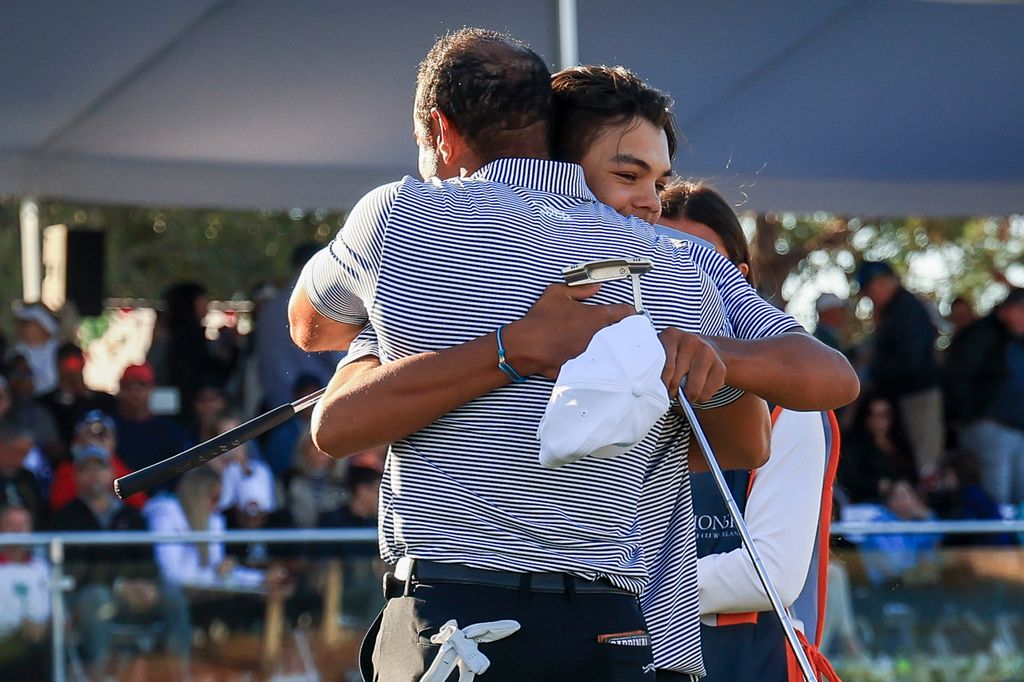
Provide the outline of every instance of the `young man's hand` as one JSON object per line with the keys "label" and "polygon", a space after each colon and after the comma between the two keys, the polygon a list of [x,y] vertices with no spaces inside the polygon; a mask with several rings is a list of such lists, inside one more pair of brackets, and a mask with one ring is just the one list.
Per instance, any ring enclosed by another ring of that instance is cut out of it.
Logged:
{"label": "young man's hand", "polygon": [[712,398],[717,391],[725,385],[726,367],[713,344],[709,339],[671,327],[662,331],[659,336],[666,353],[666,362],[662,377],[671,397],[676,397],[680,385],[685,378],[684,394],[690,402],[706,402]]}

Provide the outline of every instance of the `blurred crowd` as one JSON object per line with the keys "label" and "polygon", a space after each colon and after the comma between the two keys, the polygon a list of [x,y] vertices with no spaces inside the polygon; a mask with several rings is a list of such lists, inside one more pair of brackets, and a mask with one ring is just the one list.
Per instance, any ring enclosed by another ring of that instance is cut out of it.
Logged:
{"label": "blurred crowd", "polygon": [[[321,389],[332,376],[341,355],[301,353],[288,338],[287,303],[294,279],[316,247],[304,245],[293,254],[294,278],[275,289],[261,288],[251,333],[242,336],[227,328],[212,342],[204,325],[209,300],[202,285],[178,283],[166,291],[146,361],[125,367],[115,395],[89,389],[83,376],[88,356],[72,339],[62,338],[57,317],[39,303],[17,306],[14,334],[0,335],[0,532],[153,530],[164,533],[226,529],[376,527],[378,491],[387,450],[382,447],[338,462],[319,450],[310,437],[308,412],[155,490],[122,501],[113,496],[112,481],[229,430],[257,414]],[[853,303],[829,292],[818,297],[816,337],[847,354],[859,372],[864,390],[857,402],[840,412],[843,442],[836,492],[837,508],[857,511],[846,519],[902,520],[1011,518],[1024,510],[1024,291],[1013,288],[989,314],[977,319],[969,301],[958,298],[944,320],[931,303],[906,290],[889,264],[867,261],[857,272],[858,293],[873,303],[873,332],[853,344]],[[224,596],[293,588],[314,559],[337,555],[340,549],[250,543],[243,545],[168,543],[119,547],[68,546],[65,565],[76,582],[68,604],[82,638],[77,644],[84,666],[105,667],[116,625],[153,626],[170,651],[186,653],[192,638],[191,623],[222,610]],[[49,616],[46,564],[27,548],[0,547],[0,666],[34,660]],[[1012,544],[1017,539],[1007,534],[990,536],[878,536],[863,543],[879,557],[866,567],[873,582],[884,584],[943,543]],[[153,409],[156,388],[173,387],[177,412]],[[951,341],[942,352],[937,342],[943,335]],[[244,623],[244,608],[229,611]]]}
{"label": "blurred crowd", "polygon": [[[57,531],[61,532],[150,530],[161,533],[273,528],[376,528],[377,498],[387,448],[369,451],[339,462],[317,449],[309,434],[309,411],[157,489],[121,501],[113,494],[113,479],[159,461],[235,427],[259,413],[321,389],[333,374],[341,355],[300,352],[288,339],[287,307],[292,281],[275,289],[262,288],[252,334],[240,335],[227,328],[212,342],[203,323],[210,300],[201,284],[181,283],[167,288],[146,361],[125,367],[115,395],[89,389],[83,376],[88,356],[72,339],[62,339],[57,317],[39,303],[15,306],[15,329],[3,344],[0,374],[0,532]],[[150,629],[168,651],[184,661],[193,638],[192,624],[213,618],[239,628],[259,622],[263,615],[261,600],[253,599],[251,614],[237,605],[237,595],[287,590],[290,604],[309,602],[313,596],[300,593],[324,557],[339,557],[339,547],[253,543],[236,545],[213,542],[118,546],[66,546],[65,569],[75,581],[67,603],[79,640],[75,648],[86,671],[105,671],[118,628]],[[48,567],[31,548],[0,546],[0,668],[10,672],[37,665],[49,615]],[[350,604],[358,595],[346,594],[346,611],[372,617],[377,604]],[[296,275],[316,247],[299,247],[293,256]],[[154,391],[168,389],[178,400],[154,400]],[[368,546],[355,552],[368,563],[376,548]],[[177,413],[160,407],[178,404]]]}

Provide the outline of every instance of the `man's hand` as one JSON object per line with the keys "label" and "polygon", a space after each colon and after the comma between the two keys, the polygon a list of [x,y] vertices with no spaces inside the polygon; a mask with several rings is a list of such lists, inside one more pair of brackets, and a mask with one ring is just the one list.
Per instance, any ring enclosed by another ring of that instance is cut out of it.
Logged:
{"label": "man's hand", "polygon": [[601,284],[594,284],[571,287],[564,284],[553,284],[548,286],[524,317],[508,325],[503,333],[508,362],[525,376],[537,374],[554,379],[565,362],[583,353],[592,338],[598,331],[636,313],[633,306],[626,304],[591,305],[582,302],[598,293]]}
{"label": "man's hand", "polygon": [[700,336],[682,331],[676,328],[667,328],[658,335],[666,351],[666,363],[662,375],[662,381],[666,384],[670,396],[675,397],[684,378],[685,382],[684,394],[690,402],[705,402],[711,399],[715,392],[725,385],[726,367],[711,341]]}

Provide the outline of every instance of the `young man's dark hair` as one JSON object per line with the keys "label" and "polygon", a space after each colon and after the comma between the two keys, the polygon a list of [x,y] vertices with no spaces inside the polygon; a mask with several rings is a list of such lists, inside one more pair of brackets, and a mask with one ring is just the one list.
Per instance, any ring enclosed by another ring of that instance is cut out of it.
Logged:
{"label": "young man's dark hair", "polygon": [[755,280],[751,266],[750,249],[741,225],[735,212],[726,200],[712,187],[702,182],[696,182],[676,177],[661,193],[662,209],[661,218],[671,220],[686,219],[706,226],[721,238],[727,252],[729,260],[738,265],[744,262],[748,267],[747,279],[754,286]]}
{"label": "young man's dark hair", "polygon": [[674,117],[670,111],[673,101],[668,95],[654,88],[623,66],[580,66],[563,69],[552,77],[555,117],[554,142],[554,157],[559,160],[578,162],[584,155],[594,140],[605,127],[631,121],[638,122],[646,120],[665,131],[670,158],[674,158],[677,147],[677,132]]}
{"label": "young man's dark hair", "polygon": [[550,73],[544,61],[524,43],[508,35],[476,28],[465,28],[440,38],[419,65],[414,114],[420,133],[431,130],[431,109],[437,109],[446,115],[473,151],[485,162],[504,156],[522,156],[524,144],[529,150],[536,146],[539,157],[547,157],[552,106]]}

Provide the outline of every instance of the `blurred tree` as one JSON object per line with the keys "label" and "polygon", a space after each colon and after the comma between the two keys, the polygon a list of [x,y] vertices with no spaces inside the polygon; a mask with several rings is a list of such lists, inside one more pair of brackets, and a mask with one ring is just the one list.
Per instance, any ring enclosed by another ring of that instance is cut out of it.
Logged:
{"label": "blurred tree", "polygon": [[754,219],[752,259],[763,294],[784,307],[791,294],[819,277],[825,269],[842,272],[851,280],[858,266],[865,260],[885,260],[903,277],[906,287],[929,298],[943,309],[957,296],[964,296],[983,311],[996,302],[1009,282],[1024,284],[1024,269],[1020,264],[1024,248],[1024,216],[968,218],[964,219],[911,217],[866,219],[838,217],[823,213],[809,214],[782,213],[759,215]]}

